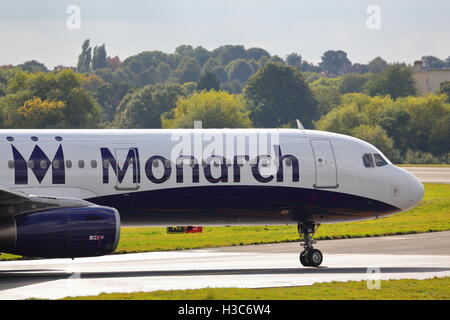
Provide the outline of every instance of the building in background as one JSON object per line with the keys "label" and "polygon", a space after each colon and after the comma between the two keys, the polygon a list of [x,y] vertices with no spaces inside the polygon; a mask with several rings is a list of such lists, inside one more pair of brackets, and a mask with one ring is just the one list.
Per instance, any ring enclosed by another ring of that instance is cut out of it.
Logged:
{"label": "building in background", "polygon": [[435,93],[440,88],[440,84],[445,81],[450,81],[450,69],[427,69],[423,67],[423,61],[415,61],[414,64],[413,75],[419,95],[423,95],[429,93]]}

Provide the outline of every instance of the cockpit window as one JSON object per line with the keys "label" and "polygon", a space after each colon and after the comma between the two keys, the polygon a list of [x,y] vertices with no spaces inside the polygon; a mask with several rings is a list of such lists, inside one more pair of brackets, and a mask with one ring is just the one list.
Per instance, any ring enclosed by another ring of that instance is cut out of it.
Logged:
{"label": "cockpit window", "polygon": [[364,154],[362,158],[363,160],[364,166],[369,168],[370,167],[375,167],[374,162],[372,154]]}
{"label": "cockpit window", "polygon": [[374,154],[375,163],[377,167],[379,167],[384,166],[388,164],[386,160],[379,154]]}

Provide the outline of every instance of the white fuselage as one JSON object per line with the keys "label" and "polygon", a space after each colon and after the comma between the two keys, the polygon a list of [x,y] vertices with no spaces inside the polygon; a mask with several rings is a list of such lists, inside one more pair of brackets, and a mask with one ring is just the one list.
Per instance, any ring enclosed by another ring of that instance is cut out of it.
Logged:
{"label": "white fuselage", "polygon": [[[286,129],[160,130],[0,130],[0,175],[1,187],[36,195],[81,199],[117,208],[125,222],[128,216],[152,225],[207,224],[227,225],[232,224],[272,224],[311,220],[320,223],[369,219],[405,210],[414,206],[423,198],[423,185],[413,176],[404,170],[393,165],[372,145],[349,136],[317,131]],[[377,154],[385,160],[385,164],[365,167],[362,157]]]}

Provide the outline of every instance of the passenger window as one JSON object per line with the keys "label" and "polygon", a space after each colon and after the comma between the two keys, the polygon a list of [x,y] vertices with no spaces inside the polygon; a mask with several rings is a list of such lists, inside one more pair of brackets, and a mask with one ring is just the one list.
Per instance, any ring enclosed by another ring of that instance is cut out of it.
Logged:
{"label": "passenger window", "polygon": [[96,168],[97,166],[97,161],[95,160],[91,160],[91,166],[92,168]]}
{"label": "passenger window", "polygon": [[375,163],[377,167],[379,167],[384,166],[388,164],[386,160],[379,154],[374,154]]}
{"label": "passenger window", "polygon": [[70,160],[66,160],[66,166],[67,168],[71,168],[72,166],[72,161]]}
{"label": "passenger window", "polygon": [[60,161],[58,160],[53,160],[52,164],[54,169],[60,169]]}
{"label": "passenger window", "polygon": [[15,167],[15,163],[14,160],[9,160],[8,162],[8,166],[11,170],[12,169]]}
{"label": "passenger window", "polygon": [[42,169],[46,169],[47,167],[47,161],[43,160],[41,160],[40,163],[40,168]]}
{"label": "passenger window", "polygon": [[374,162],[372,154],[364,154],[362,158],[363,160],[364,166],[369,168],[370,167],[375,167]]}
{"label": "passenger window", "polygon": [[216,159],[215,158],[212,162],[214,166],[215,167],[219,167],[220,165],[220,161]]}
{"label": "passenger window", "polygon": [[270,162],[267,158],[263,158],[262,160],[261,158],[261,166],[264,167],[268,167],[270,163]]}
{"label": "passenger window", "polygon": [[78,163],[79,168],[84,168],[85,165],[84,160],[79,160]]}

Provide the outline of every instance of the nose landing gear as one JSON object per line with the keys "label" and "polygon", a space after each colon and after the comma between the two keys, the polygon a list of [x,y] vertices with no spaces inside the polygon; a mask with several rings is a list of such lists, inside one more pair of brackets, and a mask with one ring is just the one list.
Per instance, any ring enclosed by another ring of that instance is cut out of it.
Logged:
{"label": "nose landing gear", "polygon": [[320,250],[314,249],[313,244],[317,243],[312,238],[319,226],[313,223],[310,222],[298,223],[298,230],[300,238],[300,242],[304,249],[300,255],[300,261],[303,266],[317,267],[321,264],[323,260],[323,256]]}

